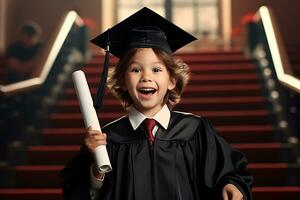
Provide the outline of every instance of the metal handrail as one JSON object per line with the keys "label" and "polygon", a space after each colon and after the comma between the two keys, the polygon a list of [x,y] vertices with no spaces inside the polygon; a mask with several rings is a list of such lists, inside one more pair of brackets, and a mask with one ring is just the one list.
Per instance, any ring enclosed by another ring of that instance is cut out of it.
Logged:
{"label": "metal handrail", "polygon": [[279,28],[272,10],[265,6],[261,6],[255,15],[254,18],[255,21],[262,21],[262,22],[268,43],[276,73],[278,80],[284,85],[298,93],[300,93],[300,81],[294,74],[289,61],[288,57],[287,52],[283,43],[282,37],[280,33]]}
{"label": "metal handrail", "polygon": [[0,85],[0,93],[6,96],[29,90],[36,88],[40,86],[44,83],[48,76],[53,64],[56,59],[63,44],[68,35],[71,30],[72,26],[75,24],[80,27],[84,25],[83,21],[75,11],[68,11],[63,18],[58,30],[49,46],[51,46],[45,51],[46,58],[42,60],[42,67],[40,71],[37,76],[29,79],[9,84],[5,85]]}

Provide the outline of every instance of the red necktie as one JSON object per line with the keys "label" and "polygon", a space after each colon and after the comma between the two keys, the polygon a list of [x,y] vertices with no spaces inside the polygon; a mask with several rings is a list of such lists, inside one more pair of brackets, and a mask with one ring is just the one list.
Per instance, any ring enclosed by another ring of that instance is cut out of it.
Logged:
{"label": "red necktie", "polygon": [[154,137],[152,131],[156,124],[157,124],[156,120],[147,118],[143,121],[143,124],[146,129],[148,136],[148,138],[151,145],[154,140]]}

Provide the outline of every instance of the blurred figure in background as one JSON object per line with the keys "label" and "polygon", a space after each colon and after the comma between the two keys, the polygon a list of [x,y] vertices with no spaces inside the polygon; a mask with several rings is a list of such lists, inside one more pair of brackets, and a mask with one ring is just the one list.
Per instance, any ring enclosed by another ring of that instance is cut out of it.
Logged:
{"label": "blurred figure in background", "polygon": [[28,21],[22,25],[19,35],[19,39],[15,42],[8,46],[5,57],[6,61],[6,65],[7,69],[4,75],[4,83],[7,84],[23,80],[31,77],[32,73],[37,65],[38,58],[38,54],[40,53],[42,45],[41,38],[41,32],[42,32],[40,27],[37,23],[32,21]]}
{"label": "blurred figure in background", "polygon": [[[39,25],[35,22],[31,21],[26,21],[20,28],[18,32],[18,37],[15,42],[9,45],[6,49],[4,57],[4,66],[3,74],[1,78],[1,84],[8,84],[13,83],[27,79],[31,77],[37,66],[42,48],[43,44],[41,40],[41,29]],[[7,160],[8,148],[11,141],[15,140],[19,140],[24,130],[20,129],[29,121],[24,118],[24,114],[25,110],[18,107],[24,106],[29,99],[23,95],[22,97],[18,96],[13,96],[8,99],[1,99],[1,101],[9,101],[5,110],[1,109],[1,117],[5,117],[4,123],[1,127],[0,144],[0,160]],[[23,113],[21,116],[20,111],[21,109]],[[11,124],[16,124],[12,127]]]}

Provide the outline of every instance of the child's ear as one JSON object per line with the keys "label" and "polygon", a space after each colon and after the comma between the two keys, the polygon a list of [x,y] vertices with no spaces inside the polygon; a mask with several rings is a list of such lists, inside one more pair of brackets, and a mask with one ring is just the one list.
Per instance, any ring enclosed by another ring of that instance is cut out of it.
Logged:
{"label": "child's ear", "polygon": [[121,83],[121,88],[124,92],[125,91],[127,90],[127,86],[126,83],[122,82],[124,83]]}
{"label": "child's ear", "polygon": [[176,83],[178,81],[174,78],[170,78],[168,86],[168,90],[172,90],[176,87]]}

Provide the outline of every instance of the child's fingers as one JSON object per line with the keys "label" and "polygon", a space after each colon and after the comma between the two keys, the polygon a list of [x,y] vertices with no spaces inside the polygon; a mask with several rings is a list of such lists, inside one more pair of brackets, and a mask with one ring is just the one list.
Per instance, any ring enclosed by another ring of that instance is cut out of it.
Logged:
{"label": "child's fingers", "polygon": [[87,129],[86,133],[91,135],[96,134],[101,134],[101,132],[97,130],[93,130],[91,126],[90,125]]}
{"label": "child's fingers", "polygon": [[225,185],[225,186],[222,191],[223,200],[243,200],[243,194],[232,184],[229,184]]}
{"label": "child's fingers", "polygon": [[101,145],[105,145],[107,144],[106,139],[107,139],[107,135],[104,133],[99,132],[101,131],[95,131],[92,130],[88,131],[84,140],[85,144],[90,152],[93,153],[94,153],[96,148]]}
{"label": "child's fingers", "polygon": [[92,135],[99,135],[103,134],[99,131],[93,130],[90,131],[89,130],[87,134]]}
{"label": "child's fingers", "polygon": [[101,145],[105,145],[107,144],[106,139],[107,139],[107,135],[105,133],[101,133],[101,132],[97,130],[93,130],[91,126],[88,126],[86,129],[86,133],[84,141],[85,144],[91,153],[94,153],[96,148]]}
{"label": "child's fingers", "polygon": [[232,195],[232,200],[243,200],[243,195],[239,192],[233,192]]}
{"label": "child's fingers", "polygon": [[223,190],[222,194],[223,200],[229,200],[227,191],[225,190]]}
{"label": "child's fingers", "polygon": [[97,142],[101,142],[102,144],[105,143],[106,145],[106,136],[103,135],[105,134],[96,134],[98,135],[94,135],[92,136],[96,143]]}
{"label": "child's fingers", "polygon": [[99,141],[100,140],[105,140],[106,141],[107,136],[101,133],[93,133],[95,134],[91,134],[87,135],[87,139],[88,138],[91,140]]}

